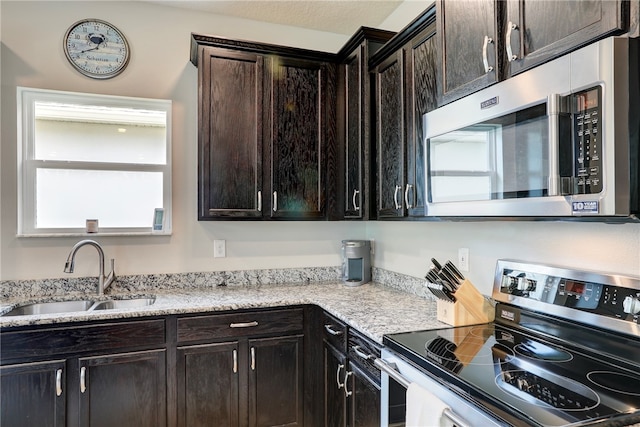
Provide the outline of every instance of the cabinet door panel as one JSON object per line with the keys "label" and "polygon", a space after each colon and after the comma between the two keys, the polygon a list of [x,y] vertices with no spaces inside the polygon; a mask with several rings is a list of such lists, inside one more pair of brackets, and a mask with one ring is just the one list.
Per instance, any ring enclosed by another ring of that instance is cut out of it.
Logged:
{"label": "cabinet door panel", "polygon": [[258,427],[267,426],[303,426],[303,398],[304,394],[303,385],[303,335],[249,340],[249,425]]}
{"label": "cabinet door panel", "polygon": [[[500,3],[495,0],[457,0],[453,1],[439,0],[437,3],[438,35],[440,42],[442,69],[440,75],[440,94],[444,103],[454,100],[498,81],[500,77],[500,59],[498,52],[502,42],[498,36],[498,7]],[[484,59],[492,69],[488,71]],[[485,39],[487,43],[485,49]]]}
{"label": "cabinet door panel", "polygon": [[410,74],[408,118],[407,165],[407,182],[411,187],[405,188],[409,204],[408,209],[408,215],[419,217],[426,215],[426,156],[422,115],[437,108],[437,39],[433,25],[417,37],[415,42],[410,47],[411,61]]}
{"label": "cabinet door panel", "polygon": [[346,98],[345,113],[345,134],[346,156],[345,160],[346,170],[345,192],[343,196],[345,201],[345,218],[362,218],[367,195],[363,191],[363,174],[364,170],[363,147],[363,128],[362,106],[364,89],[363,84],[362,60],[364,47],[360,46],[356,53],[346,61],[344,68],[346,87],[345,94]]}
{"label": "cabinet door panel", "polygon": [[339,387],[339,383],[343,384],[346,371],[346,357],[331,346],[325,343],[324,348],[324,409],[325,427],[343,427],[347,425],[347,403],[343,385]]}
{"label": "cabinet door panel", "polygon": [[200,158],[200,208],[199,213],[201,217],[261,217],[259,196],[262,185],[263,57],[255,54],[235,52],[213,48],[203,48],[199,70],[201,86],[199,145]]}
{"label": "cabinet door panel", "polygon": [[[80,377],[80,425],[95,427],[154,427],[166,425],[166,356],[164,350],[151,351],[92,357],[79,359]],[[84,381],[82,374],[84,368]]]}
{"label": "cabinet door panel", "polygon": [[326,73],[325,64],[321,63],[274,59],[271,67],[272,109],[271,173],[272,181],[272,217],[320,217],[324,215],[324,204],[325,136],[326,126],[325,119]]}
{"label": "cabinet door panel", "polygon": [[[50,361],[52,362],[30,363],[0,367],[0,401],[0,425],[16,427],[49,426],[61,427],[65,425],[66,378],[64,361]],[[55,379],[60,371],[60,383]]]}
{"label": "cabinet door panel", "polygon": [[349,387],[352,393],[349,397],[350,401],[350,407],[351,427],[361,427],[380,426],[381,399],[381,395],[379,386],[366,376],[366,374],[355,365],[350,364],[350,370],[352,373]]}
{"label": "cabinet door panel", "polygon": [[404,121],[404,53],[401,49],[396,55],[379,66],[376,77],[377,129],[376,133],[378,169],[377,178],[378,216],[382,218],[387,217],[404,217],[404,209],[403,194],[405,178],[404,165],[405,158],[404,149],[405,144]]}
{"label": "cabinet door panel", "polygon": [[583,0],[579,2],[568,0],[545,1],[525,0],[508,0],[507,5],[507,21],[518,26],[511,29],[510,37],[505,41],[510,45],[512,53],[518,58],[509,63],[508,75],[512,76],[541,63],[600,38],[626,29],[627,24],[624,16],[628,5],[617,0]]}
{"label": "cabinet door panel", "polygon": [[237,360],[239,350],[237,342],[205,345],[177,348],[178,425],[184,427],[192,427],[220,425],[233,426],[239,426],[239,385]]}

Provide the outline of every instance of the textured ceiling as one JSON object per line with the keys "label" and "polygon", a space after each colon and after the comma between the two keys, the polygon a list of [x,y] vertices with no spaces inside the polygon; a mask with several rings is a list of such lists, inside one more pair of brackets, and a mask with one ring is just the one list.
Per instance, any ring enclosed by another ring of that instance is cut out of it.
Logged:
{"label": "textured ceiling", "polygon": [[360,26],[378,27],[400,4],[403,0],[345,0],[341,1],[325,0],[229,0],[143,0],[168,6],[199,10],[217,14],[268,22],[348,35],[352,35]]}

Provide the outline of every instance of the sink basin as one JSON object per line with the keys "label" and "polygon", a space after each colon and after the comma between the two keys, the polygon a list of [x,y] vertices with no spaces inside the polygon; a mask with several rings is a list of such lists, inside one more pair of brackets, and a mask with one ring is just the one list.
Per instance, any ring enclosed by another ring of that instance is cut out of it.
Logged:
{"label": "sink basin", "polygon": [[156,298],[153,297],[149,298],[137,298],[133,299],[111,300],[96,302],[91,308],[91,310],[123,309],[136,308],[148,306],[154,304]]}
{"label": "sink basin", "polygon": [[12,310],[2,315],[5,316],[16,316],[25,315],[46,314],[63,313],[67,312],[86,311],[93,305],[93,301],[85,300],[79,301],[69,301],[49,302],[28,304],[16,307]]}
{"label": "sink basin", "polygon": [[124,299],[117,299],[101,301],[84,300],[74,301],[63,301],[34,303],[17,306],[10,311],[0,316],[15,316],[45,314],[50,314],[76,312],[82,312],[98,310],[123,309],[138,308],[148,306],[155,303],[155,296],[151,297],[147,297]]}

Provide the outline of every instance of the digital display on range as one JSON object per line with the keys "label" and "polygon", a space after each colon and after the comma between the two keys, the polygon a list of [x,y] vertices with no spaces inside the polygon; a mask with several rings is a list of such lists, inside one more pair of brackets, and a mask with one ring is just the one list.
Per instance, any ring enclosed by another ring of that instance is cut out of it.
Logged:
{"label": "digital display on range", "polygon": [[572,280],[567,280],[566,279],[564,288],[566,292],[577,294],[581,295],[584,291],[585,287],[585,283],[583,282],[576,281]]}

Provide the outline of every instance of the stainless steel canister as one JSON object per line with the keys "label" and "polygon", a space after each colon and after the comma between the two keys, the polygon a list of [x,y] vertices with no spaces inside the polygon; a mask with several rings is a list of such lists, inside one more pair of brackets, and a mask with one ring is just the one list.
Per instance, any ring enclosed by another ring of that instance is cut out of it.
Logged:
{"label": "stainless steel canister", "polygon": [[368,240],[342,240],[342,279],[345,284],[349,286],[356,286],[371,282],[371,242]]}

